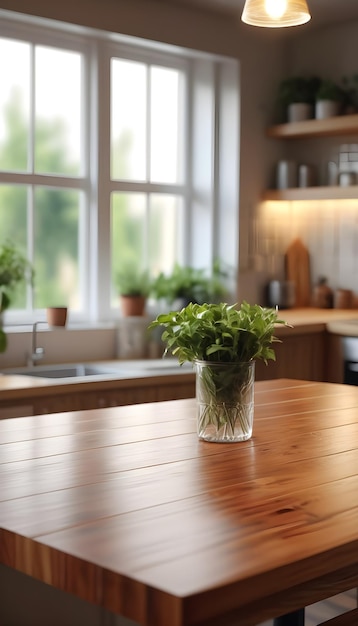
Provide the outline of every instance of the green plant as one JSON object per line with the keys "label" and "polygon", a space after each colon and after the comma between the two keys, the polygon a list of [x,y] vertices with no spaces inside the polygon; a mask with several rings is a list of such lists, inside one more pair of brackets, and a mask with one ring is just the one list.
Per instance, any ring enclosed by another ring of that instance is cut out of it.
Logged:
{"label": "green plant", "polygon": [[320,84],[320,79],[316,77],[307,77],[298,76],[294,77],[289,77],[280,82],[278,93],[278,101],[284,108],[293,103],[303,103],[312,104],[314,103],[317,90]]}
{"label": "green plant", "polygon": [[[0,314],[10,307],[15,290],[18,285],[25,282],[32,282],[34,275],[32,266],[25,256],[21,253],[12,241],[6,240],[0,247]],[[7,345],[7,338],[1,324],[0,333],[0,352],[5,352]]]}
{"label": "green plant", "polygon": [[321,100],[329,100],[339,102],[343,102],[345,97],[345,93],[343,88],[335,82],[329,79],[325,80],[321,80],[321,81],[316,93],[316,101]]}
{"label": "green plant", "polygon": [[129,267],[116,275],[116,285],[119,294],[125,296],[141,296],[148,297],[151,287],[151,283],[148,272],[139,270],[136,268]]}
{"label": "green plant", "polygon": [[213,265],[212,274],[208,277],[205,270],[176,264],[171,274],[160,273],[154,280],[151,287],[151,295],[158,300],[163,298],[169,303],[173,303],[176,299],[181,298],[187,302],[202,303],[209,301],[214,301],[223,296],[226,292],[224,281],[226,273],[221,267],[220,261],[216,260]]}
{"label": "green plant", "polygon": [[148,327],[164,326],[162,338],[166,345],[166,353],[169,351],[178,358],[180,365],[186,361],[192,362],[198,360],[228,363],[239,362],[248,362],[255,359],[262,359],[266,364],[269,359],[275,360],[275,353],[271,346],[273,342],[279,341],[274,335],[275,324],[288,324],[278,318],[275,310],[243,302],[240,307],[224,303],[214,304],[189,304],[180,311],[175,311],[159,315]]}
{"label": "green plant", "polygon": [[351,76],[344,76],[342,79],[342,87],[344,95],[344,105],[345,109],[351,109],[356,112],[358,108],[358,74],[355,74]]}
{"label": "green plant", "polygon": [[251,436],[252,426],[252,395],[254,371],[252,366],[255,359],[261,359],[267,364],[269,359],[275,360],[275,353],[271,346],[272,342],[279,341],[274,335],[275,324],[287,324],[278,318],[275,310],[243,302],[240,307],[224,303],[199,305],[191,303],[180,311],[160,315],[150,324],[149,329],[160,325],[165,328],[161,338],[167,344],[165,353],[170,352],[178,358],[180,365],[186,361],[195,362],[197,375],[198,433],[202,439],[224,441],[245,440]]}

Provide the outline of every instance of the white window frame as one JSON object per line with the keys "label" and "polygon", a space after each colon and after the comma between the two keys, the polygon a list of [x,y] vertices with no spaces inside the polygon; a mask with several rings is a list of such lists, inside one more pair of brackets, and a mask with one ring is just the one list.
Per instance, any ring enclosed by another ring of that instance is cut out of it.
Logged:
{"label": "white window frame", "polygon": [[[60,187],[81,188],[86,199],[84,209],[88,216],[85,220],[81,242],[82,267],[86,275],[83,282],[87,309],[83,314],[70,314],[71,321],[81,323],[89,322],[93,324],[117,320],[120,312],[111,308],[110,211],[111,192],[126,190],[183,194],[185,207],[184,214],[185,247],[182,260],[183,264],[209,268],[214,258],[219,258],[234,269],[231,291],[235,298],[239,232],[239,125],[240,109],[239,86],[239,64],[237,60],[178,48],[164,44],[145,42],[139,39],[74,27],[56,22],[26,18],[24,23],[16,16],[14,20],[3,19],[0,24],[0,35],[83,52],[87,82],[85,97],[90,106],[84,120],[85,128],[84,136],[87,140],[84,175],[80,179],[52,176],[0,174],[0,182],[22,181],[27,184],[42,182]],[[160,185],[149,183],[128,183],[110,180],[110,98],[102,97],[105,93],[109,95],[110,81],[110,60],[112,56],[183,69],[187,74],[186,105],[189,113],[186,125],[185,185]],[[11,318],[20,324],[25,318],[28,323],[45,315],[43,311],[34,311],[31,321],[28,313]],[[0,11],[0,17],[12,14]]]}
{"label": "white window frame", "polygon": [[[80,175],[72,177],[61,175],[36,174],[32,171],[24,173],[0,172],[0,184],[21,184],[29,187],[28,208],[28,250],[31,258],[33,251],[33,203],[34,187],[39,186],[57,189],[71,189],[81,192],[80,214],[79,218],[82,223],[80,230],[79,253],[80,268],[87,267],[89,263],[89,238],[90,218],[86,219],[85,214],[90,215],[90,202],[92,187],[92,182],[90,174],[91,137],[89,117],[84,111],[81,152],[83,167]],[[54,47],[59,49],[77,52],[83,55],[83,82],[82,86],[83,100],[88,103],[90,83],[90,70],[89,63],[91,47],[90,43],[86,37],[81,37],[52,28],[48,30],[33,24],[25,24],[17,19],[13,21],[0,21],[0,36],[37,45]],[[33,309],[30,313],[28,310],[7,311],[5,323],[20,324],[44,318],[45,312]],[[88,300],[89,284],[89,276],[84,280],[80,280],[85,311]],[[34,125],[30,126],[30,151],[33,156],[34,140]],[[79,319],[84,319],[87,315],[83,313],[78,315]],[[30,169],[33,170],[33,163],[30,159]]]}

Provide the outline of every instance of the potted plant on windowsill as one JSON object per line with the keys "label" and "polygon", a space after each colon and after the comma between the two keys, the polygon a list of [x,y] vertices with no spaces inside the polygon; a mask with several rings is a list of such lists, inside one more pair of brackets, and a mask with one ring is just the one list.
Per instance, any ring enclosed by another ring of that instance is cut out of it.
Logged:
{"label": "potted plant on windowsill", "polygon": [[158,301],[163,300],[168,305],[179,304],[178,309],[186,305],[190,302],[201,304],[205,302],[217,302],[226,295],[227,291],[224,280],[227,276],[227,271],[222,269],[222,265],[218,259],[213,264],[212,270],[209,276],[205,269],[201,269],[188,266],[175,265],[172,272],[168,274],[160,273],[153,281],[151,287],[151,295]]}
{"label": "potted plant on windowsill", "polygon": [[6,240],[0,247],[0,352],[5,352],[7,345],[7,338],[3,328],[3,313],[11,306],[15,293],[17,287],[22,283],[30,283],[33,281],[34,273],[32,266],[25,256],[19,250],[11,240]]}
{"label": "potted plant on windowsill", "polygon": [[148,327],[164,326],[162,339],[166,345],[165,354],[169,352],[178,358],[180,364],[188,361],[194,363],[196,374],[197,421],[197,431],[200,439],[216,442],[226,442],[245,441],[252,436],[254,404],[254,380],[255,360],[260,359],[267,363],[269,359],[275,360],[275,353],[272,347],[273,342],[279,341],[274,335],[275,325],[280,324],[288,325],[285,321],[278,319],[277,311],[243,302],[240,307],[224,303],[199,305],[191,303],[181,310],[159,315]]}
{"label": "potted plant on windowsill", "polygon": [[149,277],[148,272],[140,270],[136,268],[130,267],[117,274],[116,279],[116,285],[119,293],[121,310],[124,317],[133,316],[143,316],[145,312],[146,301],[150,292],[151,284]]}

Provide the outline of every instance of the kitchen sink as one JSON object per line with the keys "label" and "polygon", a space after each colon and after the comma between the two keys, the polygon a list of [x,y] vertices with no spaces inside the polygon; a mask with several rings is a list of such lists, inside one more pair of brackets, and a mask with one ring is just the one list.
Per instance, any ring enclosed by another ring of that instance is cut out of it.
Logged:
{"label": "kitchen sink", "polygon": [[78,377],[109,376],[117,376],[121,375],[125,372],[125,368],[114,368],[104,367],[95,364],[91,365],[83,364],[72,364],[70,365],[56,365],[32,366],[21,368],[15,368],[10,370],[6,370],[5,374],[23,375],[32,377],[53,378],[57,379]]}
{"label": "kitchen sink", "polygon": [[144,361],[142,360],[137,362],[133,361],[121,362],[115,365],[102,365],[98,363],[55,364],[50,365],[40,365],[7,369],[2,373],[6,375],[19,375],[52,379],[59,379],[84,377],[89,378],[93,377],[100,378],[133,378],[141,376],[167,375],[194,371],[191,363],[184,363],[181,367],[176,359],[172,358],[170,359],[159,359]]}

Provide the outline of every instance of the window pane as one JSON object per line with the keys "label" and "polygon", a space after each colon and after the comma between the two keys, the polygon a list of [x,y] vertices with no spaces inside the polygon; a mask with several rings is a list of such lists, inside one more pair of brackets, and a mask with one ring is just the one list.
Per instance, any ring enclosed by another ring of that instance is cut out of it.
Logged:
{"label": "window pane", "polygon": [[28,167],[29,110],[30,99],[29,95],[30,75],[30,46],[25,43],[0,38],[0,82],[1,86],[0,93],[0,169],[8,171],[26,171]]}
{"label": "window pane", "polygon": [[116,59],[112,59],[111,66],[111,177],[114,179],[142,181],[146,179],[146,68],[144,64]]}
{"label": "window pane", "polygon": [[150,199],[149,247],[149,262],[151,275],[155,276],[162,271],[166,273],[170,271],[176,262],[180,263],[182,254],[183,244],[183,206],[182,199],[175,196],[161,194],[151,194]]}
{"label": "window pane", "polygon": [[[0,185],[0,245],[7,240],[14,242],[20,252],[26,256],[27,252],[26,248],[27,218],[27,190],[25,186]],[[10,308],[15,309],[22,309],[26,308],[26,284],[20,284],[14,292]]]}
{"label": "window pane", "polygon": [[34,226],[34,236],[35,256],[34,260],[35,272],[35,308],[45,308],[49,306],[67,306],[74,311],[82,308],[79,280],[79,222],[81,194],[77,191],[36,188],[35,193]]}
{"label": "window pane", "polygon": [[179,137],[182,137],[182,129],[179,129],[179,82],[180,73],[176,70],[157,67],[151,67],[151,167],[150,178],[151,182],[172,183],[179,183]]}
{"label": "window pane", "polygon": [[117,274],[127,267],[143,269],[145,265],[145,253],[144,249],[146,222],[146,198],[145,194],[137,193],[113,193],[112,198],[112,268],[113,302],[117,301],[116,278]]}
{"label": "window pane", "polygon": [[80,175],[81,122],[81,87],[82,83],[81,72],[81,54],[73,52],[64,51],[53,48],[38,46],[36,50],[36,62],[35,100],[36,118],[35,147],[35,169],[36,173]]}

